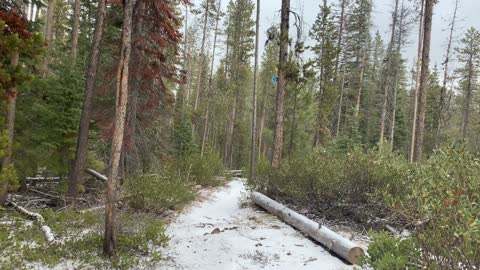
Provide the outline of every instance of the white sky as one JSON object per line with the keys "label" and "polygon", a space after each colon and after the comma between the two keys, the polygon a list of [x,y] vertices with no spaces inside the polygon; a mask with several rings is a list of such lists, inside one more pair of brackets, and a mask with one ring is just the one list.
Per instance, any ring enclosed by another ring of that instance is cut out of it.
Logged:
{"label": "white sky", "polygon": [[[437,64],[440,66],[443,61],[445,51],[449,32],[449,26],[453,13],[455,0],[439,0],[439,3],[434,6],[434,12],[431,47],[431,66]],[[457,41],[461,38],[468,28],[473,27],[480,29],[480,0],[459,0],[459,9],[458,11],[455,35]],[[391,12],[393,8],[394,0],[373,0],[374,4],[373,11],[373,26],[370,32],[374,33],[379,30],[386,44],[389,40],[390,30]],[[262,53],[266,30],[274,23],[278,24],[280,19],[281,0],[261,0],[260,43],[260,56]],[[323,0],[291,0],[291,9],[300,14],[303,10],[305,25],[305,33],[308,34],[309,29],[313,23],[319,11],[319,6]],[[409,38],[410,43],[403,50],[404,55],[408,60],[410,67],[416,57],[418,30],[418,25],[415,25],[413,30]],[[222,10],[225,10],[229,0],[222,0]],[[404,0],[406,6],[413,5],[412,0]],[[194,4],[200,3],[203,0],[193,0]],[[339,0],[327,0],[331,3],[337,3]],[[305,53],[304,57],[309,57],[309,53]],[[218,55],[224,52],[217,50]],[[291,16],[291,25],[294,20]],[[307,45],[309,39],[307,34]],[[189,18],[194,18],[190,14]],[[295,31],[291,33],[295,36]]]}

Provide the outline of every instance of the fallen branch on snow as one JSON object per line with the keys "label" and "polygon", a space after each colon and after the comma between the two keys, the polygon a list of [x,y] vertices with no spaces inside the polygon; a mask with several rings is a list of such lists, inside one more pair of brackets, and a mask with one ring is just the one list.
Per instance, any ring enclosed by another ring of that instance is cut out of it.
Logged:
{"label": "fallen branch on snow", "polygon": [[48,243],[55,241],[55,237],[53,232],[50,227],[45,224],[45,222],[44,218],[40,214],[33,212],[31,212],[24,208],[11,201],[7,201],[12,207],[14,209],[18,212],[22,214],[27,216],[38,224],[40,228],[44,233],[46,239]]}
{"label": "fallen branch on snow", "polygon": [[364,250],[356,244],[325,227],[292,210],[281,204],[258,192],[252,192],[250,198],[251,196],[252,201],[274,215],[316,240],[329,249],[352,264],[356,264],[359,260],[359,258],[365,255]]}

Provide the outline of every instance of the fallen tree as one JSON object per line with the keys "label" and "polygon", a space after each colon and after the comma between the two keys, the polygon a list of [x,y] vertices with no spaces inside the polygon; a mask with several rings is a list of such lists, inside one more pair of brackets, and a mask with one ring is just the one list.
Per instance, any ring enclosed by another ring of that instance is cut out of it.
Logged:
{"label": "fallen tree", "polygon": [[97,178],[98,179],[105,181],[108,181],[108,178],[104,175],[100,174],[100,173],[92,169],[87,168],[85,171],[89,174]]}
{"label": "fallen tree", "polygon": [[37,213],[29,211],[23,207],[19,206],[14,202],[8,200],[8,204],[12,206],[12,208],[16,210],[18,212],[26,216],[30,219],[37,223],[40,228],[44,233],[45,234],[45,238],[49,243],[54,241],[55,237],[53,232],[50,227],[46,225],[43,216]]}
{"label": "fallen tree", "polygon": [[365,255],[364,250],[356,244],[325,227],[292,210],[262,194],[257,192],[252,192],[250,196],[253,202],[281,219],[319,242],[333,252],[352,264],[356,264],[359,260],[359,258]]}

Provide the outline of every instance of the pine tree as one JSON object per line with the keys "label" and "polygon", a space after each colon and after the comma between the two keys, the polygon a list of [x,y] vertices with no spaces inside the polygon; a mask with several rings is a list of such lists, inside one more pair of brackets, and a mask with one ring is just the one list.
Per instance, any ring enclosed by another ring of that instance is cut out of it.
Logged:
{"label": "pine tree", "polygon": [[336,88],[333,82],[335,77],[335,61],[337,54],[337,49],[334,42],[337,40],[334,22],[331,12],[326,0],[324,0],[320,8],[320,11],[309,35],[315,40],[316,44],[311,48],[315,55],[314,63],[319,75],[318,81],[319,83],[318,102],[317,124],[314,142],[314,146],[324,144],[326,140],[330,137],[331,133],[329,129],[331,116],[333,113],[333,106],[336,95]]}
{"label": "pine tree", "polygon": [[460,47],[455,49],[459,61],[463,66],[456,71],[460,77],[460,87],[463,94],[463,109],[461,135],[463,139],[468,139],[468,131],[470,123],[470,119],[473,96],[478,88],[478,78],[480,70],[480,31],[472,27],[471,27],[460,41]]}

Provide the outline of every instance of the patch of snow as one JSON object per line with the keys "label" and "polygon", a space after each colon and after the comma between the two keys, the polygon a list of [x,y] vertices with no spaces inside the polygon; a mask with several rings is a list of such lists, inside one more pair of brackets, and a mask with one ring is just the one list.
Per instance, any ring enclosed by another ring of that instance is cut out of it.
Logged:
{"label": "patch of snow", "polygon": [[208,200],[199,200],[183,213],[179,215],[168,227],[167,232],[171,237],[168,247],[160,248],[162,255],[169,258],[151,269],[179,270],[181,269],[190,270],[198,269],[213,270],[267,269],[286,270],[297,269],[334,270],[353,269],[353,266],[347,264],[331,254],[321,246],[313,242],[291,227],[268,213],[250,206],[242,207],[242,197],[245,192],[243,180],[236,179],[223,188],[206,195]]}

